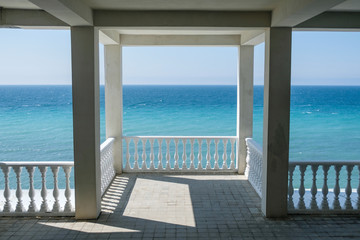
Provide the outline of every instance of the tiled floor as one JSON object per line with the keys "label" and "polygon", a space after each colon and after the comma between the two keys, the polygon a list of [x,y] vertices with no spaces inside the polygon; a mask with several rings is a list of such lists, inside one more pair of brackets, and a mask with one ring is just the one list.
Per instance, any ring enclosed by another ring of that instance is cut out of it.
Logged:
{"label": "tiled floor", "polygon": [[291,216],[286,219],[265,219],[260,212],[260,199],[244,177],[236,175],[158,175],[154,174],[142,175],[121,175],[116,178],[103,200],[103,212],[97,221],[77,221],[72,218],[41,218],[37,219],[25,218],[0,218],[0,239],[143,239],[360,239],[360,216]]}

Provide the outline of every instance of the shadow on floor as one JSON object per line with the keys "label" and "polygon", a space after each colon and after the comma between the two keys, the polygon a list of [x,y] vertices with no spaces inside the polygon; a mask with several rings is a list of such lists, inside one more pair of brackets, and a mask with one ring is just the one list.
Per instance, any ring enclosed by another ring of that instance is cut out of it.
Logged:
{"label": "shadow on floor", "polygon": [[0,218],[0,239],[121,239],[137,238],[142,239],[282,239],[360,239],[360,216],[292,216],[286,219],[265,219],[260,212],[260,199],[246,179],[242,176],[236,175],[190,175],[124,174],[116,177],[104,197],[102,203],[102,213],[99,219],[91,221],[77,221],[71,218],[43,218],[37,219],[15,218]]}

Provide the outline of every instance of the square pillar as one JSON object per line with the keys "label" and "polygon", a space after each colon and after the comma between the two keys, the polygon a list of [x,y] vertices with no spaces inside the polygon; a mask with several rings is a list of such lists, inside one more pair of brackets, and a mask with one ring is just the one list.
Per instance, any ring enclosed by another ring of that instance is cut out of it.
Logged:
{"label": "square pillar", "polygon": [[122,49],[121,45],[104,45],[105,53],[105,93],[106,135],[106,139],[111,137],[115,138],[113,151],[114,163],[115,170],[117,174],[121,174],[123,165],[122,160],[122,155],[123,151],[122,146],[122,133],[123,111],[122,79]]}
{"label": "square pillar", "polygon": [[239,138],[238,143],[237,152],[238,164],[238,174],[244,174],[246,165],[247,148],[245,138],[252,138],[253,128],[253,75],[254,53],[254,46],[240,46],[239,49],[238,83],[237,96],[237,134]]}
{"label": "square pillar", "polygon": [[101,199],[100,188],[101,184],[100,167],[100,131],[99,84],[99,51],[98,30],[93,27],[71,27],[72,76],[73,114],[73,127],[75,178],[75,217],[78,219],[95,219],[99,216],[101,209]]}
{"label": "square pillar", "polygon": [[291,79],[291,46],[292,28],[271,28],[266,30],[265,43],[265,70],[264,93],[264,110],[263,133],[263,159],[262,182],[262,212],[267,217],[287,217],[288,168],[289,146],[290,97]]}

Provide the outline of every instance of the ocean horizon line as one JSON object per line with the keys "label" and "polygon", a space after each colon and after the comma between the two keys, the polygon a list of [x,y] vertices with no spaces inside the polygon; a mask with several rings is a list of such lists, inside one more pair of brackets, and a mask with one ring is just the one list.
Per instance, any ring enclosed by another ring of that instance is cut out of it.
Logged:
{"label": "ocean horizon line", "polygon": [[[178,84],[123,84],[123,86],[141,86],[145,87],[149,86],[153,87],[156,86],[165,86],[167,87],[172,86],[176,87],[191,86],[195,86],[193,87],[200,86],[232,86],[236,87],[238,85],[228,84]],[[72,86],[72,84],[0,84],[0,87],[7,87],[5,86],[12,87],[17,87],[22,86],[22,87],[43,86]],[[295,85],[291,85],[291,87],[295,87],[299,86],[304,87],[360,87],[360,85],[336,85],[338,84],[332,85],[311,85],[293,84]],[[262,84],[256,84],[253,86],[265,86]],[[99,86],[105,86],[104,84],[100,84]]]}

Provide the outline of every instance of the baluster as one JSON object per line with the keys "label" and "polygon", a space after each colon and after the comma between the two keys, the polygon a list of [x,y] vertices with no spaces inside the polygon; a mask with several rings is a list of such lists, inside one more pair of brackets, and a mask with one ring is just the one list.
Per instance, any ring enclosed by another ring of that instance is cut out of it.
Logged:
{"label": "baluster", "polygon": [[3,207],[3,212],[11,212],[12,210],[10,199],[11,194],[9,186],[9,177],[10,167],[6,166],[1,166],[2,170],[3,171],[5,180],[4,185],[4,193],[3,193],[5,200],[4,209]]}
{"label": "baluster", "polygon": [[178,139],[174,139],[175,145],[175,153],[174,158],[175,162],[174,166],[174,170],[179,170],[178,159],[179,159],[178,150],[178,141],[179,141]]}
{"label": "baluster", "polygon": [[30,202],[28,210],[28,212],[35,212],[37,211],[35,202],[35,198],[34,181],[34,166],[27,166],[26,168],[29,175],[29,193]]}
{"label": "baluster", "polygon": [[300,177],[301,175],[300,181],[299,194],[300,196],[298,206],[299,209],[306,209],[305,203],[304,200],[305,191],[304,182],[305,170],[306,172],[307,165],[301,165],[299,166],[300,170]]}
{"label": "baluster", "polygon": [[334,166],[335,170],[335,180],[334,193],[335,195],[333,205],[334,209],[341,209],[340,203],[339,200],[339,195],[340,191],[339,180],[340,171],[342,167],[342,165],[336,165]]}
{"label": "baluster", "polygon": [[135,138],[133,139],[134,143],[134,165],[133,170],[139,170],[139,166],[138,161],[139,157],[138,150],[138,143],[139,139],[137,138]]}
{"label": "baluster", "polygon": [[150,170],[153,170],[151,171],[155,170],[154,159],[155,158],[154,153],[154,139],[149,139],[151,151],[150,152]]}
{"label": "baluster", "polygon": [[247,144],[247,148],[246,163],[246,168],[244,174],[246,177],[247,175],[249,180],[251,176],[254,171],[253,170],[253,157],[254,157],[249,144]]}
{"label": "baluster", "polygon": [[347,183],[345,191],[346,194],[345,209],[349,209],[347,210],[353,209],[351,201],[352,188],[351,185],[351,176],[354,165],[348,165],[346,166],[347,174]]}
{"label": "baluster", "polygon": [[63,166],[63,169],[65,173],[66,182],[66,186],[65,193],[66,201],[64,209],[64,212],[71,212],[72,208],[71,201],[71,197],[70,180],[70,174],[72,167],[70,166]]}
{"label": "baluster", "polygon": [[210,145],[211,139],[206,139],[207,148],[206,161],[207,159],[206,164],[206,170],[210,170],[211,168],[210,162],[211,158],[210,151]]}
{"label": "baluster", "polygon": [[47,167],[45,166],[39,166],[40,174],[41,172],[42,186],[41,193],[42,201],[40,209],[40,212],[48,212],[49,210],[47,200],[47,194],[46,181],[46,177]]}
{"label": "baluster", "polygon": [[187,139],[182,139],[183,144],[183,148],[182,161],[183,159],[182,167],[181,169],[183,170],[187,170],[186,161],[187,157],[186,152],[186,145]]}
{"label": "baluster", "polygon": [[214,139],[215,146],[214,161],[214,169],[217,170],[219,169],[218,159],[219,161],[218,147],[219,139]]}
{"label": "baluster", "polygon": [[15,212],[23,212],[25,211],[22,200],[22,196],[21,181],[21,175],[22,167],[18,166],[14,166],[13,169],[16,174],[17,184],[16,195],[17,199],[17,203],[16,207]]}
{"label": "baluster", "polygon": [[288,208],[290,209],[294,209],[293,194],[294,194],[293,179],[293,174],[295,169],[295,165],[290,165],[289,168],[289,177],[288,194]]}
{"label": "baluster", "polygon": [[197,169],[199,170],[203,170],[202,163],[201,164],[202,160],[202,139],[197,139],[198,143],[198,164]]}
{"label": "baluster", "polygon": [[106,186],[106,179],[108,175],[107,168],[108,163],[107,158],[108,147],[106,146],[101,154],[101,162],[100,166],[101,168],[101,181],[100,179],[101,185],[101,192],[102,194],[105,190]]}
{"label": "baluster", "polygon": [[190,139],[191,148],[190,159],[190,170],[194,171],[195,170],[194,159],[195,158],[194,153],[194,139]]}
{"label": "baluster", "polygon": [[54,203],[52,211],[54,212],[58,212],[60,211],[59,196],[58,182],[58,178],[59,166],[51,166],[52,174],[53,172],[54,184],[53,195],[54,199]]}
{"label": "baluster", "polygon": [[171,170],[170,161],[170,143],[171,139],[168,138],[164,141],[166,141],[166,169],[167,171]]}
{"label": "baluster", "polygon": [[227,144],[228,140],[227,139],[223,139],[223,149],[224,147],[223,151],[224,150],[223,154],[222,158],[223,156],[223,162],[222,169],[228,169],[226,161],[227,161]]}
{"label": "baluster", "polygon": [[142,165],[141,170],[147,170],[146,161],[146,145],[147,139],[141,139],[143,148],[142,159]]}
{"label": "baluster", "polygon": [[262,155],[256,151],[254,151],[254,161],[252,161],[252,162],[255,167],[255,171],[256,185],[260,192],[261,192],[262,184]]}
{"label": "baluster", "polygon": [[357,209],[360,210],[360,165],[358,165],[359,179],[359,181],[357,191],[358,196],[357,201]]}
{"label": "baluster", "polygon": [[158,139],[159,148],[158,157],[158,165],[157,169],[159,170],[163,170],[162,161],[162,143],[163,139],[159,138],[161,139]]}
{"label": "baluster", "polygon": [[323,165],[324,181],[322,191],[323,196],[321,205],[321,209],[323,210],[327,210],[329,209],[328,196],[327,198],[328,192],[328,185],[327,181],[328,179],[328,175],[329,165]]}
{"label": "baluster", "polygon": [[107,164],[105,160],[106,154],[106,148],[101,152],[100,157],[100,174],[101,172],[100,176],[101,180],[100,178],[101,188],[101,193],[103,193],[105,184],[106,168],[105,164],[106,165]]}
{"label": "baluster", "polygon": [[235,166],[234,161],[235,157],[234,146],[236,139],[230,139],[231,147],[231,152],[230,157],[231,161],[230,164],[230,168],[228,169],[235,169]]}
{"label": "baluster", "polygon": [[316,178],[318,167],[318,165],[314,164],[311,165],[312,172],[313,178],[312,176],[312,181],[311,194],[312,194],[310,206],[311,209],[318,209],[316,198],[317,190],[316,182]]}
{"label": "baluster", "polygon": [[126,161],[125,170],[128,171],[130,170],[130,152],[129,148],[130,142],[131,139],[127,138],[125,138],[126,144]]}

